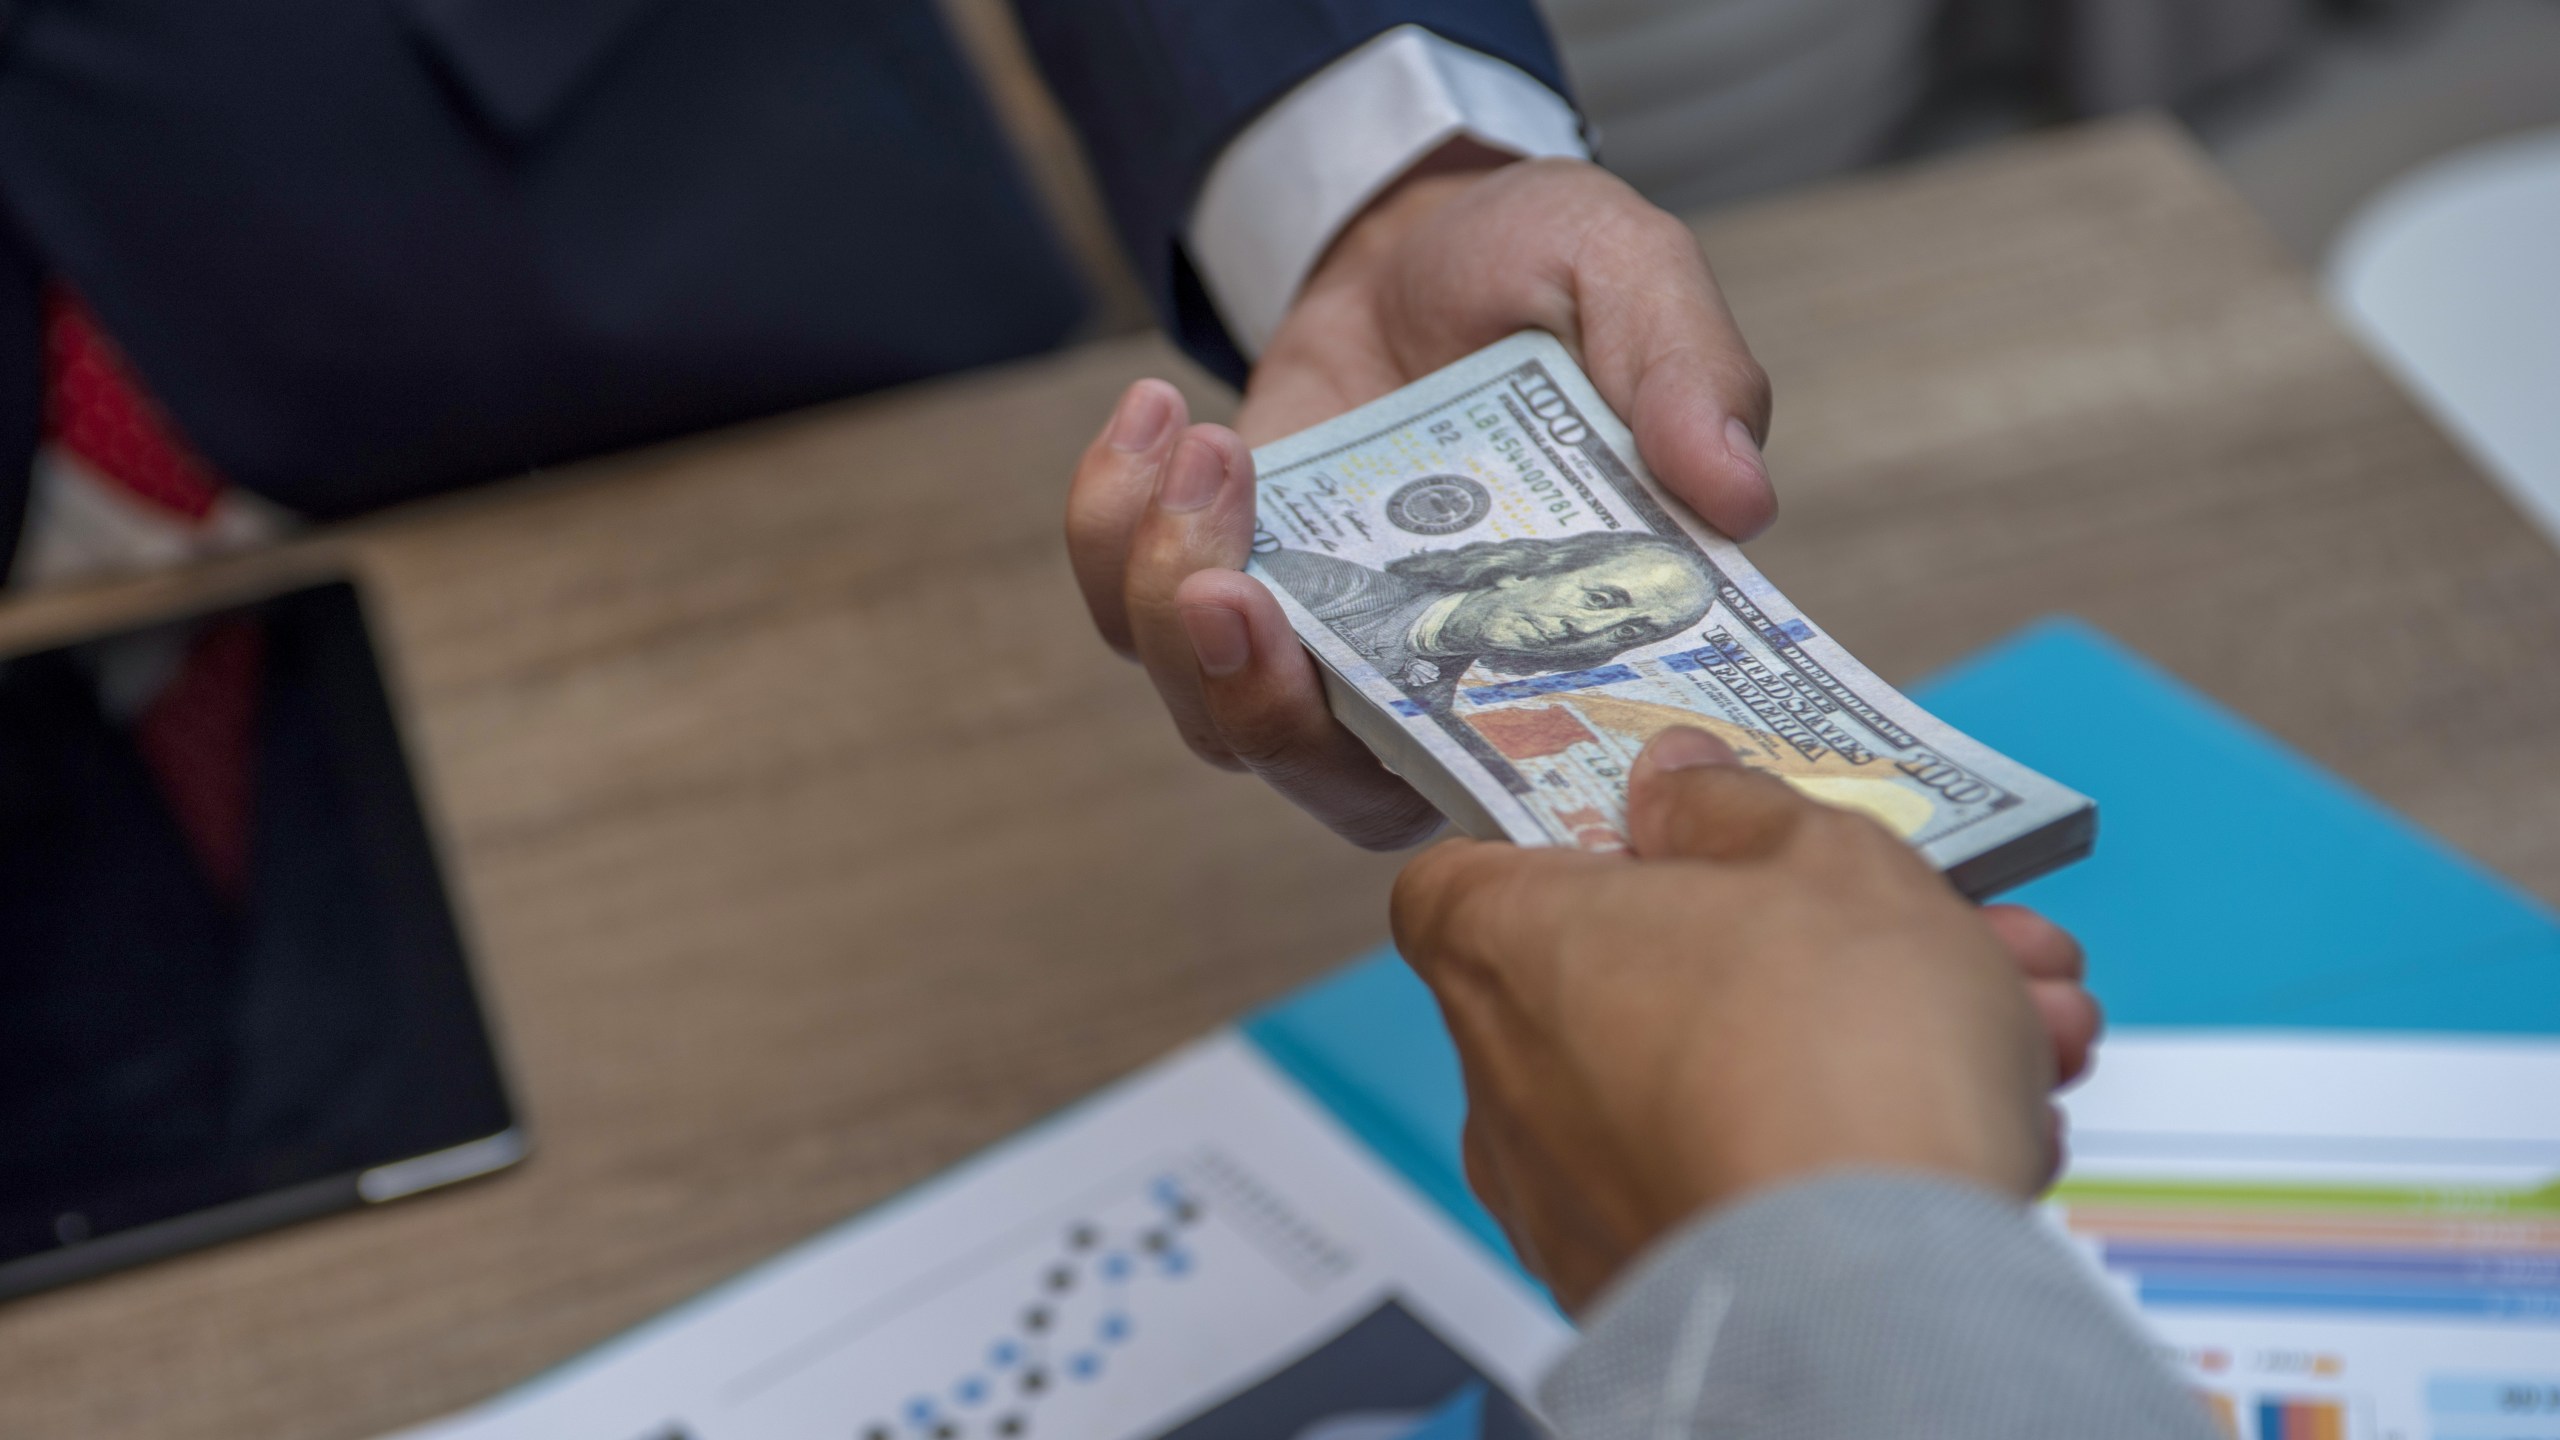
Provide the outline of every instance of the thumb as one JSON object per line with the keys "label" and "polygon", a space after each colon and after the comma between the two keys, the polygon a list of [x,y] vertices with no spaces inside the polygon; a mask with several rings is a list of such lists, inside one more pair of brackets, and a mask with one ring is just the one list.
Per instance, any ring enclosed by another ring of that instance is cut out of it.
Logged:
{"label": "thumb", "polygon": [[1781,849],[1814,805],[1781,780],[1742,768],[1730,746],[1705,730],[1677,725],[1653,737],[1630,770],[1628,828],[1634,851],[1645,859],[1688,858],[1730,863],[1760,858]]}

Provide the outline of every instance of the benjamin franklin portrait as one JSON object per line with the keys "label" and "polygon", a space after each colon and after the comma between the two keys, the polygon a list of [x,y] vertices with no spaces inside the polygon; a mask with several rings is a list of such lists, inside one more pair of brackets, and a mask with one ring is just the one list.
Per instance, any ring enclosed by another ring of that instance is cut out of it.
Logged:
{"label": "benjamin franklin portrait", "polygon": [[1435,711],[1449,708],[1461,676],[1475,663],[1511,676],[1552,673],[1601,665],[1625,651],[1668,638],[1704,618],[1714,599],[1713,573],[1703,558],[1687,547],[1646,533],[1594,532],[1563,537],[1486,541],[1402,557],[1382,570],[1313,552],[1282,549],[1256,557],[1269,576],[1409,695]]}

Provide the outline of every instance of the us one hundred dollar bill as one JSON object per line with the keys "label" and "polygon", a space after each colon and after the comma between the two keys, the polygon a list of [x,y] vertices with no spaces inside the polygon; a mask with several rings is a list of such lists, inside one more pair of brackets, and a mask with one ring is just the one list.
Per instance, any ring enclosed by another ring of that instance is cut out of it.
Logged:
{"label": "us one hundred dollar bill", "polygon": [[1625,849],[1625,775],[1642,745],[1667,726],[1694,725],[1724,738],[1748,766],[1777,775],[1816,799],[1873,815],[1978,899],[2086,855],[2095,835],[2092,801],[1964,736],[1893,690],[1813,624],[1725,539],[1662,489],[1640,460],[1631,435],[1555,338],[1534,330],[1512,337],[1363,408],[1257,451],[1257,532],[1250,570],[1273,592],[1323,669],[1332,711],[1391,768],[1471,836],[1606,851]]}

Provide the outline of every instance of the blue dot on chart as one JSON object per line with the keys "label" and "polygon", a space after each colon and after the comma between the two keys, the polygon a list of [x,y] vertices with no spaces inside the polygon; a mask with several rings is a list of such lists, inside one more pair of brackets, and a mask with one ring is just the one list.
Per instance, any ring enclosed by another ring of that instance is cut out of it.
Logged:
{"label": "blue dot on chart", "polygon": [[1154,1199],[1159,1203],[1169,1207],[1179,1205],[1184,1200],[1184,1193],[1179,1183],[1174,1177],[1167,1176],[1156,1179],[1151,1188]]}
{"label": "blue dot on chart", "polygon": [[1159,1258],[1160,1265],[1164,1273],[1169,1276],[1177,1277],[1187,1274],[1191,1267],[1191,1261],[1186,1251],[1178,1248],[1171,1248],[1163,1252]]}
{"label": "blue dot on chart", "polygon": [[1114,1344],[1124,1341],[1130,1333],[1130,1320],[1126,1314],[1112,1313],[1104,1316],[1098,1324],[1099,1339],[1108,1344]]}
{"label": "blue dot on chart", "polygon": [[1100,1262],[1099,1270],[1104,1280],[1116,1282],[1127,1279],[1133,1268],[1133,1264],[1126,1252],[1111,1252]]}
{"label": "blue dot on chart", "polygon": [[1101,1356],[1092,1352],[1079,1352],[1067,1361],[1068,1372],[1074,1378],[1080,1380],[1092,1380],[1099,1374],[1102,1367]]}
{"label": "blue dot on chart", "polygon": [[910,1423],[920,1426],[930,1423],[935,1413],[935,1403],[930,1397],[920,1396],[910,1400],[905,1408],[905,1413]]}
{"label": "blue dot on chart", "polygon": [[969,1376],[960,1381],[954,1388],[954,1398],[963,1406],[974,1406],[986,1398],[989,1389],[983,1378],[976,1376]]}
{"label": "blue dot on chart", "polygon": [[1021,1358],[1022,1352],[1020,1346],[1012,1339],[1000,1339],[990,1348],[989,1363],[999,1369],[1009,1368],[1017,1363]]}

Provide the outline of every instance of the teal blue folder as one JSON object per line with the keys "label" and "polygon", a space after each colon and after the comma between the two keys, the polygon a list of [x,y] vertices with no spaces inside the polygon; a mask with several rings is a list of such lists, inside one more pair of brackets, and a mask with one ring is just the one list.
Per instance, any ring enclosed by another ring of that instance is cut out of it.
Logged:
{"label": "teal blue folder", "polygon": [[[2090,982],[2115,1026],[2239,1027],[2525,1035],[2560,1034],[2560,921],[2538,900],[2439,842],[2088,626],[2058,619],[2032,627],[1916,689],[1913,698],[1971,735],[2098,800],[2101,828],[2094,858],[2004,897],[2039,908],[2077,933],[2091,952]],[[1465,1105],[1454,1056],[1432,1000],[1391,951],[1383,949],[1248,1020],[1246,1033],[1415,1185],[1505,1255],[1498,1228],[1465,1190],[1458,1138]]]}

